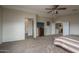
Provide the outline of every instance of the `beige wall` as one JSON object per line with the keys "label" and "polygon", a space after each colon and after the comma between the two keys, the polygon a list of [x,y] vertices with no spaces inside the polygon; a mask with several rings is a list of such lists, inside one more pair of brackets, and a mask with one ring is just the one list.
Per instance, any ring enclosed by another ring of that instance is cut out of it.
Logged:
{"label": "beige wall", "polygon": [[24,40],[24,36],[25,38],[24,33],[25,33],[24,28],[24,15],[19,13],[16,11],[8,9],[3,9],[3,42],[13,41],[20,40]]}
{"label": "beige wall", "polygon": [[25,40],[25,17],[31,18],[35,18],[35,15],[29,14],[28,14],[25,12],[11,9],[3,8],[3,42],[14,41],[21,40]]}
{"label": "beige wall", "polygon": [[2,42],[2,8],[0,6],[0,45]]}
{"label": "beige wall", "polygon": [[68,15],[59,17],[57,20],[58,21],[64,21],[62,22],[68,21],[69,23],[69,33],[75,35],[79,35],[79,14],[71,14],[73,15]]}

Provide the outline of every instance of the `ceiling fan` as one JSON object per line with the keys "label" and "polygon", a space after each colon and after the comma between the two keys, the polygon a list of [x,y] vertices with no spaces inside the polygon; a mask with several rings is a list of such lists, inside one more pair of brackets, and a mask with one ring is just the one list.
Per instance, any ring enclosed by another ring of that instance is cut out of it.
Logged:
{"label": "ceiling fan", "polygon": [[58,14],[58,10],[64,10],[68,9],[63,7],[61,8],[58,6],[60,5],[53,5],[53,8],[45,8],[45,9],[50,11],[47,13]]}

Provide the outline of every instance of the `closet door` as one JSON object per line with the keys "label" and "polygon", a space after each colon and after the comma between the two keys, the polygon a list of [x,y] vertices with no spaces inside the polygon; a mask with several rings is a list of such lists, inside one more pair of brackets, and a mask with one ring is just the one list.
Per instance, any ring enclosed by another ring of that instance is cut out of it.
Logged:
{"label": "closet door", "polygon": [[65,21],[64,23],[63,21],[63,35],[69,35],[69,21]]}

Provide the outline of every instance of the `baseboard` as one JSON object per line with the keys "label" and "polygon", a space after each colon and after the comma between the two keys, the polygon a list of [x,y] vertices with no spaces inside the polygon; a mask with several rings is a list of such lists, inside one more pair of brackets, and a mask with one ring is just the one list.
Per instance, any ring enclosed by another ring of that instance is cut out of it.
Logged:
{"label": "baseboard", "polygon": [[17,39],[19,40],[15,40],[3,41],[3,43],[8,42],[12,42],[24,40],[26,39]]}

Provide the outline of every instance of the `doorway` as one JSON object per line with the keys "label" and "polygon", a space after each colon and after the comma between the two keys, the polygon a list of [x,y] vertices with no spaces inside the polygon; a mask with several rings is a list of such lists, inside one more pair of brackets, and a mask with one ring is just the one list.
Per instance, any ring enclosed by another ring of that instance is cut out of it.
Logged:
{"label": "doorway", "polygon": [[63,35],[63,24],[61,23],[57,23],[55,24],[56,34]]}
{"label": "doorway", "polygon": [[33,31],[34,33],[33,28],[34,30],[33,25],[33,18],[26,18],[25,21],[25,36],[26,40],[28,38],[33,38]]}
{"label": "doorway", "polygon": [[55,28],[55,33],[57,34],[64,35],[62,36],[70,35],[70,26],[69,21],[62,21],[64,22],[59,21],[57,23],[56,21]]}
{"label": "doorway", "polygon": [[38,32],[38,36],[44,36],[44,23],[42,22],[37,22],[37,26]]}

